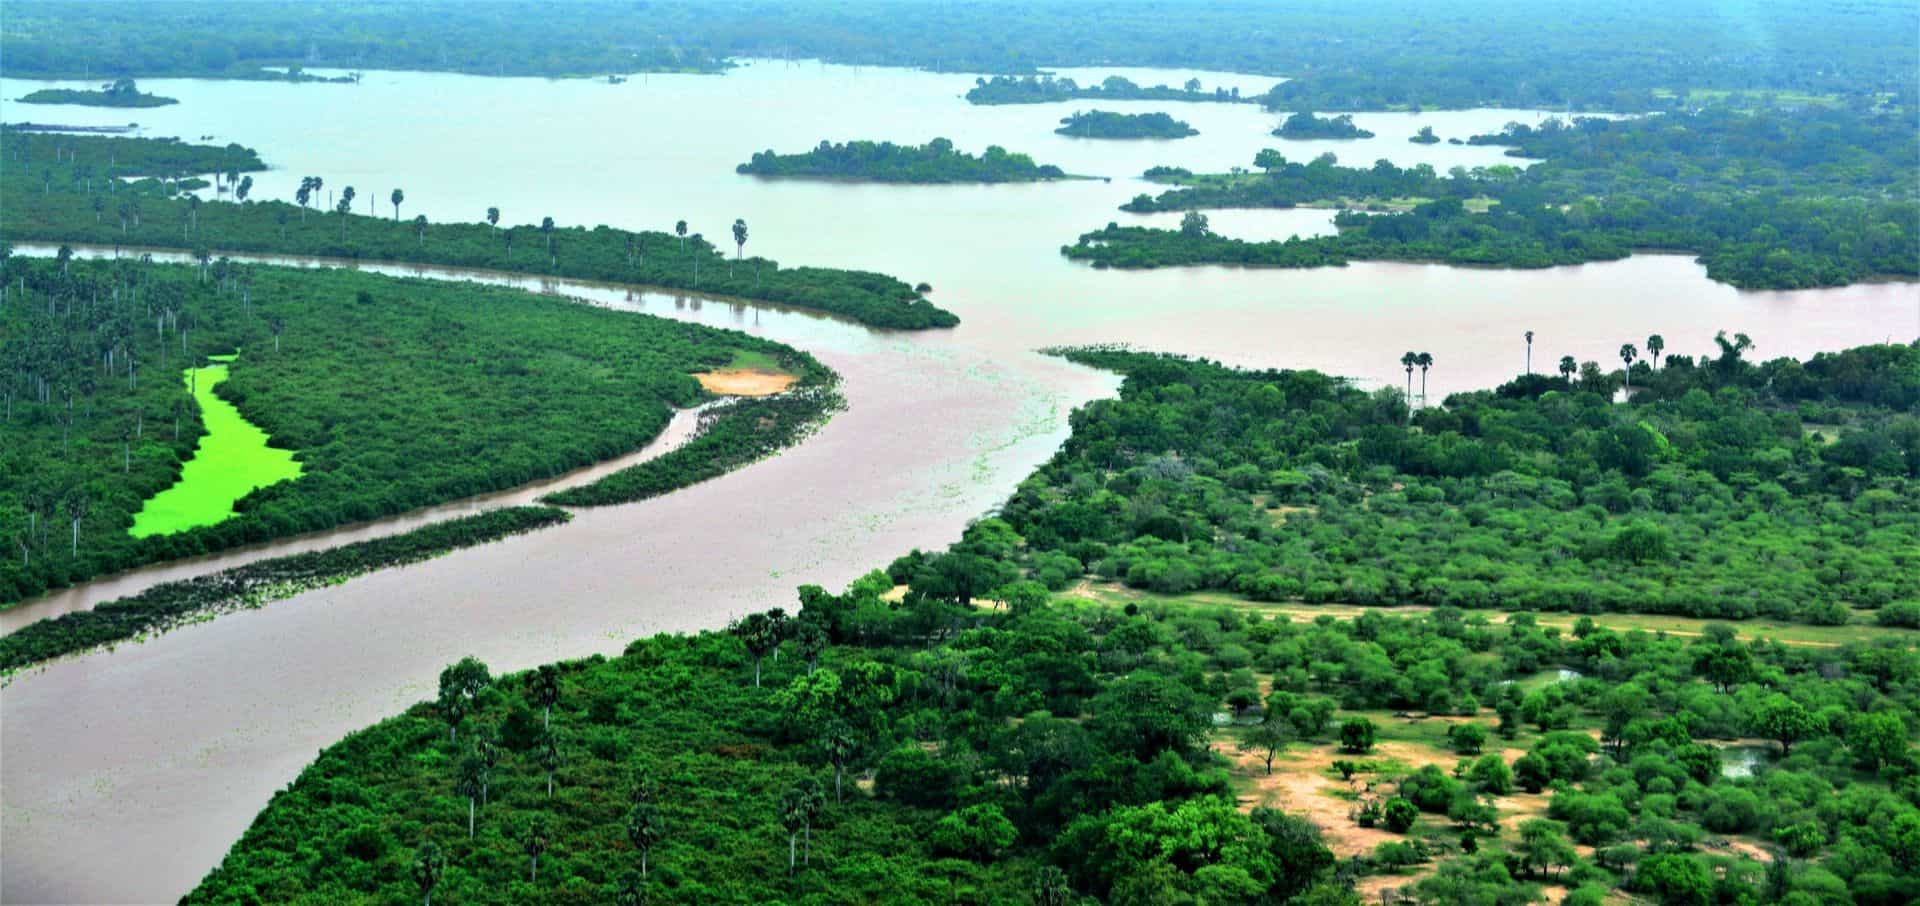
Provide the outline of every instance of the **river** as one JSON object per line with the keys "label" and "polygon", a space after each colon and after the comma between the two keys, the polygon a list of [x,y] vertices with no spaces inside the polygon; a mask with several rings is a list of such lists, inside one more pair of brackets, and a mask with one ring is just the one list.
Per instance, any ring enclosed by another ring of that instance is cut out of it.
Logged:
{"label": "river", "polygon": [[[255,176],[255,196],[288,198],[303,174],[385,204],[390,188],[405,188],[402,216],[476,220],[492,204],[511,222],[602,223],[664,230],[678,218],[717,238],[737,216],[751,225],[748,251],[788,262],[872,268],[935,286],[934,300],[965,319],[952,331],[904,334],[871,331],[809,314],[560,282],[550,289],[612,305],[741,329],[807,349],[844,376],[849,409],[796,449],[715,480],[642,504],[584,511],[570,524],[332,587],[16,677],[0,694],[0,828],[4,902],[144,902],[178,897],[215,863],[267,799],[327,743],[429,695],[439,667],[469,653],[504,671],[618,648],[642,633],[711,628],[748,609],[791,604],[796,584],[839,585],[913,547],[939,547],[1002,498],[1061,442],[1071,407],[1112,391],[1112,378],[1033,353],[1043,345],[1118,341],[1245,364],[1319,368],[1369,383],[1399,383],[1401,351],[1433,353],[1432,396],[1502,380],[1522,369],[1522,332],[1534,329],[1537,369],[1565,355],[1611,363],[1619,345],[1663,333],[1671,353],[1701,354],[1717,329],[1748,332],[1762,356],[1793,355],[1920,334],[1920,287],[1883,283],[1808,293],[1741,293],[1706,280],[1700,266],[1674,255],[1524,273],[1375,263],[1306,272],[1211,267],[1143,272],[1096,271],[1060,258],[1058,247],[1109,221],[1144,222],[1115,206],[1149,187],[1136,174],[1157,163],[1210,171],[1246,164],[1264,146],[1301,160],[1331,149],[1346,163],[1513,164],[1498,148],[1406,143],[1419,124],[1456,137],[1543,115],[1519,110],[1358,115],[1377,138],[1355,142],[1287,142],[1267,135],[1278,119],[1250,105],[1099,103],[1104,110],[1170,110],[1202,133],[1172,142],[1099,142],[1053,135],[1055,121],[1087,103],[975,108],[960,99],[971,78],[894,70],[759,62],[724,76],[636,76],[624,84],[374,72],[360,86],[142,80],[142,89],[181,99],[180,106],[133,111],[35,107],[31,119],[81,124],[142,122],[145,134],[246,143],[276,168]],[[802,150],[825,138],[921,142],[938,135],[971,152],[993,142],[1098,180],[1007,186],[876,186],[754,180],[731,170],[756,150]],[[1328,211],[1274,211],[1215,216],[1223,232],[1261,236],[1325,230]],[[1270,80],[1199,74],[1203,82],[1261,91]],[[1191,72],[1133,73],[1135,81],[1181,83]],[[28,84],[0,79],[0,96],[17,97]],[[75,590],[79,606],[105,593],[102,586]],[[26,108],[3,104],[5,119],[29,119]],[[1084,83],[1108,71],[1071,72]]]}

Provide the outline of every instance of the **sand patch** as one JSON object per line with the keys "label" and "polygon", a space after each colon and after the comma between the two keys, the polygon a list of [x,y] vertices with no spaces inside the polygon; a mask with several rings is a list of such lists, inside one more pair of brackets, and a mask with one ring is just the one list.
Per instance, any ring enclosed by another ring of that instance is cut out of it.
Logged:
{"label": "sand patch", "polygon": [[715,371],[697,373],[693,375],[707,391],[724,396],[764,396],[785,392],[799,379],[794,375],[759,369],[724,369]]}

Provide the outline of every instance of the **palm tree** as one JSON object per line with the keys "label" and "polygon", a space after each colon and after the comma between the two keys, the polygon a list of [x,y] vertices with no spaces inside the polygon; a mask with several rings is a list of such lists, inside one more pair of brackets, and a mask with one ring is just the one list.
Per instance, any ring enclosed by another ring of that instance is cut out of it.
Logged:
{"label": "palm tree", "polygon": [[737,249],[736,256],[737,260],[743,257],[744,244],[748,237],[748,228],[745,220],[736,218],[732,226],[732,233],[735,240]]}
{"label": "palm tree", "polygon": [[190,195],[188,199],[189,215],[189,225],[190,229],[197,229],[197,213],[201,205],[201,199],[196,195]]}
{"label": "palm tree", "polygon": [[477,753],[470,752],[459,762],[459,772],[456,782],[456,793],[469,798],[469,834],[470,840],[474,835],[476,805],[478,798],[487,787],[489,769]]}
{"label": "palm tree", "polygon": [[531,857],[530,882],[537,881],[538,857],[551,846],[551,832],[544,815],[536,813],[529,818],[521,829],[520,841],[524,850]]}
{"label": "palm tree", "polygon": [[1665,347],[1664,338],[1658,334],[1651,334],[1646,341],[1646,347],[1652,368],[1658,371],[1660,364],[1660,360]]}
{"label": "palm tree", "polygon": [[1416,357],[1416,363],[1419,367],[1421,372],[1422,388],[1421,400],[1424,407],[1427,399],[1427,373],[1434,361],[1432,355],[1426,352],[1420,352]]}
{"label": "palm tree", "polygon": [[399,209],[405,197],[403,190],[399,188],[394,188],[390,195],[390,200],[394,210],[394,219],[397,224],[398,221]]}
{"label": "palm tree", "polygon": [[242,178],[235,191],[236,199],[244,203],[251,191],[253,184],[251,175]]}
{"label": "palm tree", "polygon": [[72,526],[72,544],[71,555],[77,557],[79,528],[90,507],[90,496],[83,488],[74,488],[64,497],[63,505]]}
{"label": "palm tree", "polygon": [[558,738],[549,728],[542,732],[536,745],[541,764],[547,775],[547,794],[549,798],[552,796],[555,778],[561,759],[561,749]]}
{"label": "palm tree", "polygon": [[552,235],[555,225],[552,217],[544,217],[540,225],[540,229],[546,239],[546,243],[550,258],[550,265],[556,263],[557,259],[553,252],[553,242]]}
{"label": "palm tree", "polygon": [[307,209],[313,191],[312,184],[313,177],[304,177],[294,197],[301,209],[302,222],[304,222]]}
{"label": "palm tree", "polygon": [[836,721],[826,729],[822,739],[822,744],[830,761],[834,767],[835,793],[836,802],[840,802],[842,794],[842,780],[846,765],[859,752],[860,738],[844,723]]}
{"label": "palm tree", "polygon": [[529,682],[529,690],[535,703],[543,707],[543,728],[550,728],[551,708],[557,703],[559,692],[558,670],[551,663],[539,667]]}
{"label": "palm tree", "polygon": [[72,248],[68,245],[62,244],[58,249],[56,253],[56,258],[61,270],[62,275],[67,275],[69,264],[73,257],[74,253]]}
{"label": "palm tree", "polygon": [[312,190],[315,201],[317,202],[324,183],[321,177],[315,176],[310,178],[312,179]]}
{"label": "palm tree", "polygon": [[1573,375],[1578,369],[1578,365],[1572,356],[1563,356],[1558,363],[1558,370],[1564,380],[1570,382]]}
{"label": "palm tree", "polygon": [[420,245],[424,246],[424,235],[428,225],[428,221],[424,214],[417,215],[413,222]]}
{"label": "palm tree", "polygon": [[1408,406],[1410,411],[1412,405],[1411,382],[1413,369],[1418,363],[1418,354],[1407,350],[1399,360],[1406,372],[1406,397]]}
{"label": "palm tree", "polygon": [[280,338],[285,328],[284,322],[279,316],[269,318],[268,324],[270,331],[274,338],[275,348],[276,354],[280,349]]}
{"label": "palm tree", "polygon": [[639,854],[641,861],[640,873],[643,879],[647,876],[649,851],[663,838],[666,828],[658,809],[651,801],[641,801],[634,805],[626,820],[626,829],[629,840]]}
{"label": "palm tree", "polygon": [[810,779],[804,779],[783,797],[781,815],[782,824],[789,832],[789,874],[794,874],[796,859],[796,842],[803,832],[807,838],[807,859],[810,865],[810,823],[820,812],[823,798],[816,784]]}
{"label": "palm tree", "polygon": [[1524,332],[1524,336],[1526,347],[1526,374],[1530,376],[1532,374],[1531,367],[1531,349],[1535,335],[1533,330],[1529,330]]}
{"label": "palm tree", "polygon": [[283,240],[286,238],[286,227],[290,218],[284,207],[279,207],[276,211],[276,221],[280,229],[280,233]]}
{"label": "palm tree", "polygon": [[500,218],[500,209],[496,206],[489,206],[486,212],[486,221],[497,231],[497,225]]}
{"label": "palm tree", "polygon": [[424,900],[424,906],[431,906],[431,893],[442,877],[445,867],[445,859],[436,843],[429,841],[422,845],[411,868],[412,877],[421,890]]}
{"label": "palm tree", "polygon": [[1631,367],[1633,362],[1637,357],[1638,351],[1633,344],[1627,343],[1620,347],[1619,354],[1625,365],[1625,389],[1630,395],[1631,387]]}
{"label": "palm tree", "polygon": [[674,229],[676,234],[680,237],[683,253],[685,252],[686,244],[686,237],[688,233],[688,223],[684,220],[677,220]]}

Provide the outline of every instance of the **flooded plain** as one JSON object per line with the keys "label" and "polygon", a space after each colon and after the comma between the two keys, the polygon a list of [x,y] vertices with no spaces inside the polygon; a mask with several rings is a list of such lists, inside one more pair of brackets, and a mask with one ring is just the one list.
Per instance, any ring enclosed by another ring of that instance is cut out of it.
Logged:
{"label": "flooded plain", "polygon": [[[1170,142],[1098,142],[1053,135],[1058,119],[1091,103],[975,108],[960,99],[971,77],[864,68],[758,62],[725,76],[636,76],[624,84],[374,72],[359,86],[148,80],[141,87],[183,101],[175,107],[130,111],[40,107],[32,118],[78,124],[143,123],[142,133],[248,144],[275,168],[255,177],[255,196],[287,198],[306,174],[376,199],[403,187],[408,215],[474,220],[498,205],[505,220],[667,229],[678,218],[717,236],[737,217],[753,229],[747,251],[786,262],[867,268],[934,285],[933,300],[963,317],[956,330],[906,334],[873,331],[808,313],[565,281],[501,278],[597,303],[737,329],[805,348],[842,375],[849,408],[793,451],[643,504],[585,510],[570,524],[346,583],[17,676],[0,693],[0,828],[4,902],[148,902],[179,897],[213,866],[262,805],[326,744],[429,695],[440,666],[471,653],[500,671],[619,649],[635,635],[716,627],[743,611],[792,603],[799,583],[838,586],[912,548],[946,545],[1058,447],[1072,407],[1112,391],[1115,379],[1034,352],[1058,344],[1121,342],[1252,365],[1318,368],[1370,384],[1397,383],[1403,350],[1433,353],[1432,396],[1500,381],[1522,370],[1522,332],[1535,330],[1535,366],[1567,355],[1609,363],[1620,344],[1663,333],[1670,353],[1701,354],[1719,329],[1749,333],[1762,356],[1794,355],[1920,335],[1920,286],[1884,283],[1810,292],[1744,293],[1710,282],[1689,258],[1665,255],[1534,272],[1377,263],[1302,272],[1213,267],[1142,272],[1097,271],[1060,258],[1058,247],[1107,222],[1151,222],[1115,207],[1150,186],[1136,177],[1157,163],[1204,171],[1246,165],[1265,146],[1302,160],[1330,150],[1351,165],[1382,158],[1442,168],[1517,163],[1496,147],[1409,144],[1421,124],[1455,138],[1545,116],[1528,110],[1358,114],[1374,140],[1290,143],[1267,135],[1279,119],[1248,104],[1099,103],[1103,109],[1171,111],[1202,134]],[[803,150],[826,138],[923,142],[938,135],[971,152],[993,143],[1098,179],[1011,186],[879,186],[755,180],[732,171],[755,150]],[[1328,211],[1218,213],[1223,233],[1281,236],[1326,229]],[[119,577],[69,592],[68,607],[113,595]],[[1201,74],[1202,81],[1258,92],[1273,80]],[[392,274],[489,279],[486,275],[396,265]],[[1178,84],[1192,72],[1132,73],[1130,78]],[[29,85],[0,79],[0,97],[18,97]],[[220,556],[165,569],[214,570]],[[1108,71],[1071,72],[1085,83]]]}

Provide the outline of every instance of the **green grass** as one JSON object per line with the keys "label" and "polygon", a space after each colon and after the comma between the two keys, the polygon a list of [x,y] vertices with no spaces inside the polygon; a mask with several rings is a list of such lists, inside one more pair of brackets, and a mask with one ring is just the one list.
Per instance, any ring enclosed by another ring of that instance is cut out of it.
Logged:
{"label": "green grass", "polygon": [[750,350],[735,350],[732,360],[718,370],[746,370],[786,373],[788,372],[774,356],[762,351]]}
{"label": "green grass", "polygon": [[292,451],[270,447],[267,432],[247,421],[235,406],[215,394],[213,389],[228,378],[233,355],[209,357],[215,364],[183,372],[183,381],[188,384],[199,407],[206,432],[184,467],[177,483],[149,499],[135,516],[128,534],[139,538],[215,524],[237,515],[233,504],[258,488],[299,477],[303,469]]}

